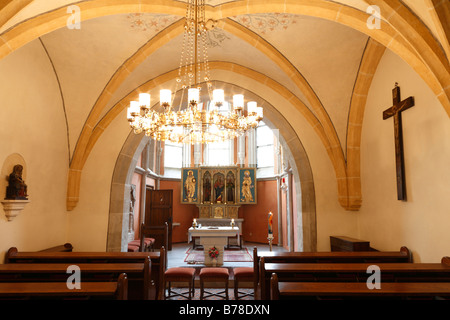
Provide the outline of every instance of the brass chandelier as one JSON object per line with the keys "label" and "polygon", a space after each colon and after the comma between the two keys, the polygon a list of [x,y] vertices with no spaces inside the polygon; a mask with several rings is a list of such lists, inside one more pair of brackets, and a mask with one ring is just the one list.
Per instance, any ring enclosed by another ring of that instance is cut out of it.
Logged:
{"label": "brass chandelier", "polygon": [[[194,144],[199,143],[214,143],[236,138],[252,128],[256,128],[263,117],[263,109],[253,101],[247,102],[247,110],[244,110],[244,96],[240,94],[233,95],[232,110],[221,110],[226,103],[223,89],[214,89],[210,80],[207,49],[206,43],[208,27],[214,24],[213,20],[205,21],[205,0],[188,0],[184,33],[183,46],[178,74],[176,81],[175,94],[169,89],[160,90],[160,104],[163,108],[164,112],[158,112],[150,107],[151,97],[149,93],[139,93],[139,101],[131,101],[126,114],[131,127],[136,134],[144,133],[155,140]],[[200,102],[200,91],[202,82],[206,83],[209,99],[208,103],[204,104]],[[175,96],[179,90],[181,97],[179,106],[175,109],[173,104]],[[183,105],[183,100],[187,90],[187,103]]]}

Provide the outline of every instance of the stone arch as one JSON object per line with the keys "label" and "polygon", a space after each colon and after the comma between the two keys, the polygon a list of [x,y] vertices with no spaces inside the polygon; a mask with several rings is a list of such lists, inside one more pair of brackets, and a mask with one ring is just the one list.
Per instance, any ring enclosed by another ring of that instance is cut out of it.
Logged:
{"label": "stone arch", "polygon": [[[252,92],[246,91],[245,96],[249,95],[265,108],[265,116],[269,121],[269,126],[280,130],[280,135],[287,157],[292,169],[296,186],[296,198],[298,206],[297,218],[301,221],[301,237],[298,242],[303,251],[315,251],[317,243],[315,191],[311,165],[306,152],[298,136],[285,117],[273,106]],[[124,144],[116,162],[111,185],[111,193],[108,232],[107,251],[125,251],[126,247],[128,222],[127,218],[129,202],[125,200],[130,190],[131,181],[135,166],[142,151],[149,139],[142,134],[136,135],[131,132]]]}
{"label": "stone arch", "polygon": [[107,240],[107,251],[127,251],[127,244],[128,218],[130,201],[128,200],[131,188],[131,183],[135,167],[142,152],[149,139],[142,134],[138,136],[131,132],[125,142],[118,156],[114,170],[111,185]]}

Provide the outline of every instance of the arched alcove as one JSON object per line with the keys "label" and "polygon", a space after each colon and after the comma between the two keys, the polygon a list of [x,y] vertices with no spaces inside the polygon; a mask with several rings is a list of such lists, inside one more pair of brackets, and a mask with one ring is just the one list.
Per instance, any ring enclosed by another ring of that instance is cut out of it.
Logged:
{"label": "arched alcove", "polygon": [[[298,136],[285,117],[272,105],[255,94],[228,83],[216,81],[214,85],[219,86],[228,92],[244,91],[246,98],[256,101],[264,108],[264,118],[269,127],[279,130],[280,141],[284,149],[285,157],[291,168],[295,183],[297,207],[297,223],[294,227],[298,229],[297,247],[304,251],[316,251],[317,240],[315,195],[314,184],[311,166],[306,152]],[[117,159],[111,184],[111,191],[108,232],[107,251],[126,251],[127,243],[129,196],[133,173],[141,153],[149,139],[143,134],[138,135],[130,132]]]}

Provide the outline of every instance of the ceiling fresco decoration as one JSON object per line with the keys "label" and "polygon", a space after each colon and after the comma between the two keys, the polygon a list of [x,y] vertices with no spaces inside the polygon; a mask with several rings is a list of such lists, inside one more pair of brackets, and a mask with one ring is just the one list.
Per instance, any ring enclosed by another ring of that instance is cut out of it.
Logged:
{"label": "ceiling fresco decoration", "polygon": [[233,17],[234,20],[246,27],[257,33],[261,34],[265,34],[269,32],[278,31],[282,31],[287,29],[291,26],[297,23],[297,15],[282,13],[268,13],[266,14],[254,14],[242,15]]}
{"label": "ceiling fresco decoration", "polygon": [[140,31],[149,31],[158,32],[166,28],[166,27],[180,19],[180,17],[172,15],[160,14],[131,13],[126,16],[126,18],[129,22],[131,30]]}

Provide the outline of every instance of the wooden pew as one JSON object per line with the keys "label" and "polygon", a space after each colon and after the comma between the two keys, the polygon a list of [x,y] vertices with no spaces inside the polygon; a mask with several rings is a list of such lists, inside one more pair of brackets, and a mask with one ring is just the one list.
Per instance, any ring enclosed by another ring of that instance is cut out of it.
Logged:
{"label": "wooden pew", "polygon": [[356,282],[279,282],[277,274],[273,273],[271,277],[271,285],[270,300],[291,299],[324,299],[328,298],[337,299],[335,298],[344,299],[348,298],[367,299],[379,298],[388,299],[398,298],[405,299],[450,299],[450,282],[392,282],[382,283],[380,289],[369,289],[366,283]]}
{"label": "wooden pew", "polygon": [[369,266],[375,265],[380,268],[381,283],[398,282],[446,282],[450,283],[450,258],[444,257],[440,263],[379,263],[375,264],[369,263],[329,263],[325,264],[317,263],[265,263],[263,257],[260,262],[260,267],[261,274],[260,278],[261,294],[261,299],[268,299],[270,295],[270,278],[273,273],[277,274],[279,281],[294,282],[335,282],[339,283],[348,282],[360,282],[365,284],[367,280],[372,274],[372,272],[367,272]]}
{"label": "wooden pew", "polygon": [[86,282],[82,284],[80,289],[69,289],[65,282],[4,282],[0,283],[0,300],[7,299],[7,300],[18,299],[81,299],[106,299],[127,300],[128,296],[128,281],[126,273],[121,273],[117,279],[117,281],[107,282]]}
{"label": "wooden pew", "polygon": [[124,272],[127,276],[127,285],[128,289],[127,296],[131,299],[149,300],[151,285],[151,263],[148,257],[145,263],[82,263],[78,264],[68,263],[12,263],[0,265],[0,283],[19,282],[61,282],[66,283],[72,273],[68,268],[74,266],[79,267],[81,286],[90,282],[113,282]]}
{"label": "wooden pew", "polygon": [[371,263],[391,262],[402,263],[412,263],[412,253],[407,247],[403,246],[399,251],[378,251],[356,252],[265,252],[258,253],[256,246],[253,251],[254,286],[257,297],[262,297],[262,293],[260,289],[261,278],[260,273],[260,261],[263,257],[266,263],[342,263],[362,263],[366,262]]}
{"label": "wooden pew", "polygon": [[14,263],[71,263],[75,264],[84,263],[145,263],[146,258],[149,257],[151,261],[151,277],[152,285],[150,299],[160,299],[162,292],[162,277],[166,268],[166,251],[164,247],[157,252],[19,252],[14,246],[7,251],[5,258],[5,264]]}
{"label": "wooden pew", "polygon": [[42,250],[38,251],[41,252],[71,252],[73,251],[73,247],[71,243],[65,243],[65,244],[52,247]]}

